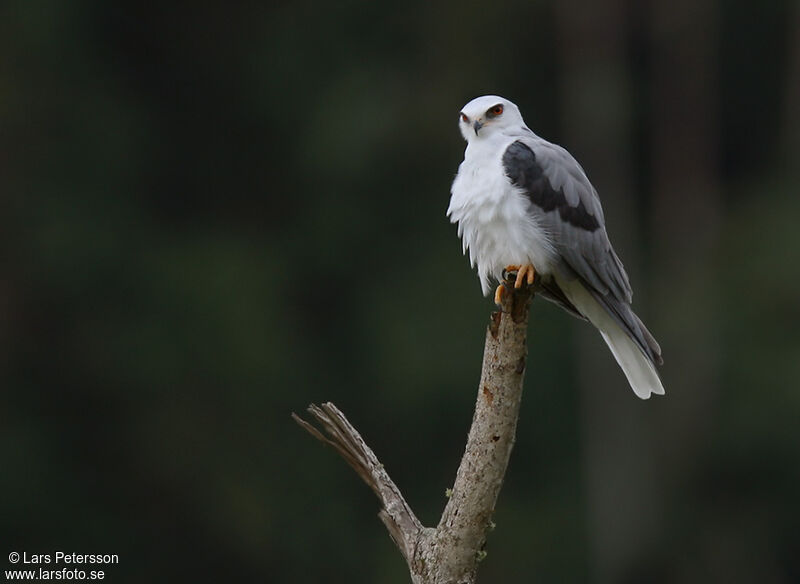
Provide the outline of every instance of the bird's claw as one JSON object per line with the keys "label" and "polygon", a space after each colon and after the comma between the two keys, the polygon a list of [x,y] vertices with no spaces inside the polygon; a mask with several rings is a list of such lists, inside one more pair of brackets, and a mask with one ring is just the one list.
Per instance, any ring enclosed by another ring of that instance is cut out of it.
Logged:
{"label": "bird's claw", "polygon": [[535,278],[535,270],[532,264],[524,264],[520,265],[508,265],[503,271],[503,277],[504,281],[510,284],[509,276],[514,273],[513,286],[516,289],[520,289],[525,282],[530,286],[534,284]]}
{"label": "bird's claw", "polygon": [[[524,282],[529,286],[533,286],[535,279],[535,270],[532,264],[524,264],[522,265],[512,265],[506,266],[502,273],[503,281],[496,289],[494,299],[496,305],[500,306],[507,289],[511,289],[513,284],[513,289],[521,289]],[[513,280],[510,278],[513,274]]]}
{"label": "bird's claw", "polygon": [[528,286],[534,285],[535,275],[535,271],[533,265],[529,264],[525,264],[520,266],[515,280],[514,287],[517,289],[521,288],[523,282],[526,282]]}
{"label": "bird's claw", "polygon": [[496,289],[494,297],[494,301],[497,306],[502,306],[502,299],[505,293],[506,285],[501,282]]}

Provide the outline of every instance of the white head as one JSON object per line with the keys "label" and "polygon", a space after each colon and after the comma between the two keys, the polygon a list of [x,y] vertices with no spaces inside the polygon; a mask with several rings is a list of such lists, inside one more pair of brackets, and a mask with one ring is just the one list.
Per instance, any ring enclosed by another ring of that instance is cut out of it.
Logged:
{"label": "white head", "polygon": [[517,106],[507,99],[492,95],[475,98],[464,106],[460,113],[459,122],[459,128],[464,138],[469,142],[476,140],[482,140],[497,134],[501,134],[508,130],[518,130],[526,127]]}

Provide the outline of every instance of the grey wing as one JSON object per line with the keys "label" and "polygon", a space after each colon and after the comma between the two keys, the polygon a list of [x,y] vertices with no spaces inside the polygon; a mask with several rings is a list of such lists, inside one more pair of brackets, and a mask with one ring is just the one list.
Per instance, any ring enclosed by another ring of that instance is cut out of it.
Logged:
{"label": "grey wing", "polygon": [[523,189],[533,203],[541,212],[537,214],[567,266],[575,274],[567,273],[562,275],[569,277],[579,276],[603,295],[611,294],[620,300],[631,303],[632,293],[628,277],[607,236],[602,209],[598,196],[579,164],[563,148],[544,142],[528,144],[520,140],[511,145],[504,154],[503,161],[506,174],[515,185]]}
{"label": "grey wing", "polygon": [[580,278],[590,292],[622,327],[627,329],[643,350],[654,362],[661,363],[660,348],[630,308],[632,292],[627,273],[611,245],[606,231],[602,208],[596,192],[579,164],[565,149],[538,139],[520,139],[509,146],[503,156],[504,169],[511,182],[525,192],[537,212],[537,217],[550,236],[562,260],[556,268],[563,277],[570,279]]}

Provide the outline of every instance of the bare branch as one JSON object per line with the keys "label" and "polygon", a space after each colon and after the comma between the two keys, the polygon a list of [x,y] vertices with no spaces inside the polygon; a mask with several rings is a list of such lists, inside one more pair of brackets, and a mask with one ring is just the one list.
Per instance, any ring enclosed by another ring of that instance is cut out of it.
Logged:
{"label": "bare branch", "polygon": [[307,409],[329,436],[325,436],[313,426],[293,413],[294,420],[315,437],[323,442],[333,446],[377,496],[383,507],[379,515],[407,562],[413,555],[417,540],[423,527],[382,465],[358,432],[335,405],[329,402],[318,406],[312,405]]}
{"label": "bare branch", "polygon": [[354,427],[333,404],[311,405],[308,410],[326,434],[292,413],[293,418],[314,437],[334,447],[375,493],[383,505],[379,516],[406,560],[414,584],[471,584],[475,582],[478,564],[485,556],[486,536],[514,443],[525,369],[527,324],[532,291],[526,289],[514,290],[512,280],[503,299],[502,311],[493,314],[487,331],[482,370],[474,415],[465,450],[448,502],[436,529],[423,527],[382,465]]}

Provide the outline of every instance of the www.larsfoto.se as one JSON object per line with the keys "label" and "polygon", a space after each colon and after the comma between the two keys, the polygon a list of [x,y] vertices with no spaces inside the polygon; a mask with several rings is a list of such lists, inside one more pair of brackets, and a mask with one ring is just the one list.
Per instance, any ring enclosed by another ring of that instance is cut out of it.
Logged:
{"label": "www.larsfoto.se", "polygon": [[63,568],[59,570],[53,570],[40,567],[34,570],[5,570],[5,576],[7,581],[65,580],[79,581],[88,580],[104,580],[105,576],[105,572],[100,570],[91,570],[87,571],[76,568]]}

